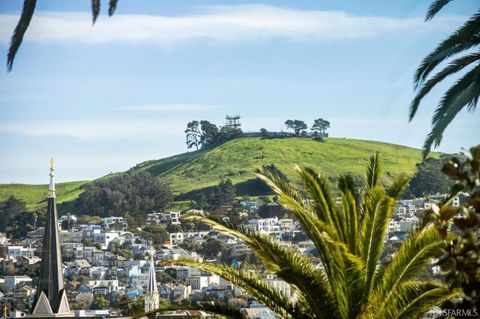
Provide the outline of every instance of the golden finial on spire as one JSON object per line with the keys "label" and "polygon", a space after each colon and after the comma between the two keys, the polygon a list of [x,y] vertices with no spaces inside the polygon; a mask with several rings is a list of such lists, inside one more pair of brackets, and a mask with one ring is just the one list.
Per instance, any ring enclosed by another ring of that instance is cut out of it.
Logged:
{"label": "golden finial on spire", "polygon": [[52,158],[50,158],[50,169],[52,172],[55,168],[55,160]]}

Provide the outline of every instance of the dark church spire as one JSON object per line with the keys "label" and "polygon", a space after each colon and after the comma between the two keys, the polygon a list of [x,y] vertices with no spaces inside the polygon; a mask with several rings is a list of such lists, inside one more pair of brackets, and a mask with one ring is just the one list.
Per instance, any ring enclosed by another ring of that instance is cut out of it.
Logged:
{"label": "dark church spire", "polygon": [[70,311],[66,294],[64,288],[63,273],[63,269],[60,246],[60,240],[58,230],[58,223],[56,205],[56,199],[54,177],[55,177],[54,168],[54,162],[52,158],[50,161],[50,179],[48,200],[47,217],[44,234],[40,275],[37,291],[32,313],[33,317],[46,317],[67,316],[72,315]]}

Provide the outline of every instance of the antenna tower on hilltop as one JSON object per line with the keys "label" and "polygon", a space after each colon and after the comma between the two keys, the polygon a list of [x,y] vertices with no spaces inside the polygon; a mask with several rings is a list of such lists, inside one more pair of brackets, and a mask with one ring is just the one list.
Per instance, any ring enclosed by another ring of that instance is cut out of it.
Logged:
{"label": "antenna tower on hilltop", "polygon": [[226,115],[225,120],[226,118],[226,126],[232,127],[235,128],[240,128],[241,125],[240,120],[240,115],[233,115],[235,116]]}

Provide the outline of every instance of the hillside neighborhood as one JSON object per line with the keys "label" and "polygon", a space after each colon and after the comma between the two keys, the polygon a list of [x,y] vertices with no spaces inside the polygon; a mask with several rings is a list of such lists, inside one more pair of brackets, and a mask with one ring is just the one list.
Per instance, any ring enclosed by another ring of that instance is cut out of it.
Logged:
{"label": "hillside neighborhood", "polygon": [[[273,237],[282,245],[296,247],[301,253],[314,259],[318,258],[313,243],[309,241],[299,223],[281,208],[278,202],[260,198],[239,200],[230,205],[222,206],[215,213],[202,210],[176,211],[153,211],[147,214],[146,226],[164,226],[168,230],[168,236],[164,241],[155,243],[142,236],[142,232],[130,232],[128,222],[122,217],[104,217],[98,223],[82,224],[76,215],[63,215],[58,218],[58,227],[61,244],[62,265],[67,297],[76,317],[104,317],[130,315],[147,308],[149,281],[153,271],[159,298],[157,302],[166,305],[192,305],[196,302],[217,300],[228,301],[239,306],[246,316],[253,319],[276,319],[277,315],[259,302],[249,296],[240,288],[212,273],[185,266],[169,265],[166,261],[187,257],[201,261],[205,260],[224,263],[236,268],[251,266],[276,289],[295,300],[295,293],[287,283],[259,267],[253,254],[245,243],[238,239],[218,232],[208,227],[185,227],[184,217],[193,214],[207,215],[213,214],[225,221],[240,222],[247,229]],[[39,227],[31,231],[23,238],[13,240],[4,234],[0,234],[0,305],[11,312],[11,317],[22,316],[31,309],[35,296],[45,232],[45,227]],[[397,201],[394,208],[395,215],[390,219],[387,234],[384,239],[387,253],[382,256],[382,260],[388,260],[400,244],[419,223],[424,211],[432,208],[443,200],[443,195]],[[158,316],[160,318],[202,318],[211,317],[206,312],[191,310],[174,310]],[[439,267],[432,263],[424,277],[435,278],[439,271]],[[452,206],[460,206],[460,200],[458,196],[452,201]],[[258,215],[262,212],[263,218]]]}

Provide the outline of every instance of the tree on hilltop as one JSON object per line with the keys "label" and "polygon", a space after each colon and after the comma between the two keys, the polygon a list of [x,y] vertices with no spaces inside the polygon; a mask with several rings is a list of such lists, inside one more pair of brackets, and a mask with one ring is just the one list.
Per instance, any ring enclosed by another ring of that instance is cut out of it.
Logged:
{"label": "tree on hilltop", "polygon": [[189,122],[185,131],[186,135],[186,140],[187,148],[191,148],[195,146],[196,150],[198,150],[200,145],[201,145],[201,138],[202,134],[200,130],[200,125],[199,121],[195,120],[190,122]]}
{"label": "tree on hilltop", "polygon": [[286,127],[294,130],[295,135],[300,136],[302,132],[308,128],[307,124],[303,121],[299,120],[287,120],[285,123]]}
{"label": "tree on hilltop", "polygon": [[219,131],[218,127],[214,124],[206,120],[201,120],[203,121],[200,121],[201,134],[200,141],[202,145],[202,147],[211,145],[216,144],[219,140]]}
{"label": "tree on hilltop", "polygon": [[330,122],[321,118],[314,120],[314,124],[312,125],[311,130],[316,134],[321,136],[325,136],[327,135],[326,131],[329,127],[330,129]]}

